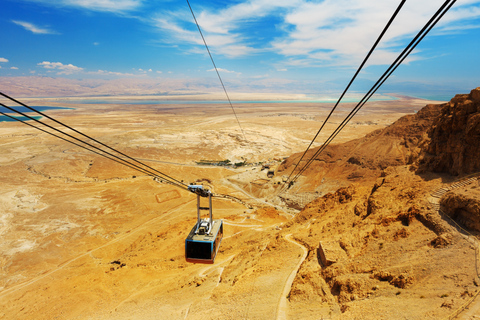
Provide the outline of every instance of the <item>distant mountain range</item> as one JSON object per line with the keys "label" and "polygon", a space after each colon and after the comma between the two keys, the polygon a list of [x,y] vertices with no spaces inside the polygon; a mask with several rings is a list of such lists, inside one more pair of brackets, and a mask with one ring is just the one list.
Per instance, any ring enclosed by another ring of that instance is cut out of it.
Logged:
{"label": "distant mountain range", "polygon": [[[220,93],[224,96],[223,89],[217,78],[213,77],[209,78],[182,79],[168,78],[130,78],[110,79],[75,79],[32,76],[26,77],[0,77],[0,91],[15,97],[75,97],[98,96],[109,96],[180,95],[189,94]],[[277,78],[264,78],[251,80],[239,79],[223,79],[228,93],[273,93],[312,96],[326,96],[337,99],[346,84],[340,80],[334,80],[326,82],[317,82],[309,80],[292,80]],[[454,87],[439,87],[433,85],[409,82],[387,83],[379,90],[384,93],[394,93],[419,97],[452,96],[463,89]],[[371,80],[357,79],[356,84],[357,94],[367,92],[373,84]]]}

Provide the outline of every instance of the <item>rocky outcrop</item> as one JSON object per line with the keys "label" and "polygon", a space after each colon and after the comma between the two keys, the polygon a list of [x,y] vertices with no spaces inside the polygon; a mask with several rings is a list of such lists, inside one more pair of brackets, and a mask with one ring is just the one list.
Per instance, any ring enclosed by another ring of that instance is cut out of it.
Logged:
{"label": "rocky outcrop", "polygon": [[340,244],[336,241],[320,241],[317,251],[317,255],[320,259],[321,265],[325,267],[329,266],[336,262],[340,260],[346,260],[347,256],[346,251],[341,248]]}
{"label": "rocky outcrop", "polygon": [[420,169],[424,171],[445,172],[455,175],[461,175],[480,171],[480,87],[471,91],[471,94],[458,94],[449,102],[442,106],[441,113],[434,122],[432,127],[428,133],[430,140],[428,144],[423,150],[422,158],[420,161]]}
{"label": "rocky outcrop", "polygon": [[[373,176],[381,170],[390,166],[411,165],[418,167],[419,173],[427,171],[434,172],[444,172],[454,175],[462,175],[480,171],[480,87],[467,94],[458,94],[450,102],[436,105],[427,105],[416,114],[404,116],[386,128],[377,130],[362,138],[353,140],[342,144],[327,146],[323,152],[319,154],[304,175],[311,176],[317,172],[334,172],[337,177],[344,176],[350,180],[357,180],[362,177]],[[280,172],[292,167],[300,159],[302,152],[293,155],[284,161],[279,168]],[[311,159],[319,148],[314,148],[308,151],[303,159]]]}
{"label": "rocky outcrop", "polygon": [[464,192],[452,191],[445,194],[441,201],[441,206],[442,210],[457,222],[469,230],[480,231],[480,191],[476,191],[479,189],[469,189],[468,192]]}

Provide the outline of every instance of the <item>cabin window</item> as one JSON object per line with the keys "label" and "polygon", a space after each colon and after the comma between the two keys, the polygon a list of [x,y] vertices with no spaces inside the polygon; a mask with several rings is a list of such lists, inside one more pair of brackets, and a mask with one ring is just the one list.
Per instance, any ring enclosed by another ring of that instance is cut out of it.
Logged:
{"label": "cabin window", "polygon": [[211,260],[212,256],[212,243],[210,242],[199,242],[187,241],[187,249],[186,247],[187,258],[194,259],[198,259]]}

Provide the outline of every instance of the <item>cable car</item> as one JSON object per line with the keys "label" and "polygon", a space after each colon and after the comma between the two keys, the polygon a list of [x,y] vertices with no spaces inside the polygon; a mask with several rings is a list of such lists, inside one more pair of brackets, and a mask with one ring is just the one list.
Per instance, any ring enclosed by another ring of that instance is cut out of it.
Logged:
{"label": "cable car", "polygon": [[[213,264],[221,242],[223,237],[223,222],[221,219],[213,220],[212,211],[212,203],[211,199],[212,195],[210,191],[205,189],[200,185],[189,185],[188,189],[192,192],[197,194],[197,222],[190,232],[185,241],[185,256],[187,262]],[[209,197],[209,207],[200,207],[200,197]],[[209,218],[201,219],[200,210],[209,210]]]}

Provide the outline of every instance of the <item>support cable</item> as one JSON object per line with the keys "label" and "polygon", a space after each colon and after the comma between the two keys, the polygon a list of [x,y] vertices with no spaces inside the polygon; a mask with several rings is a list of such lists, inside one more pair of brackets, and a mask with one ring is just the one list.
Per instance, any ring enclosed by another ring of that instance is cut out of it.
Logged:
{"label": "support cable", "polygon": [[[65,124],[61,122],[56,120],[49,116],[9,96],[1,92],[0,91],[0,95],[20,105],[25,107],[30,110],[41,115],[46,118],[71,130],[107,148],[113,151],[118,153],[123,156],[140,164],[172,180],[179,184],[186,186],[187,185],[149,166],[121,152],[93,138]],[[88,144],[83,141],[73,137],[75,139],[83,143]],[[22,113],[13,109],[9,109],[20,114]],[[67,134],[60,131],[52,127],[53,129],[58,131],[63,134]],[[34,120],[36,120],[28,116],[26,116]],[[107,152],[100,149],[103,152]],[[7,106],[1,104],[5,107]],[[21,114],[25,116],[27,115]]]}
{"label": "support cable", "polygon": [[293,174],[302,160],[318,136],[344,96],[359,73],[381,40],[395,18],[403,6],[406,0],[402,0],[401,2],[388,22],[377,39],[352,78],[343,92],[330,112],[320,128],[306,149],[290,174],[286,181],[282,187],[283,188],[290,179]]}
{"label": "support cable", "polygon": [[365,104],[396,69],[407,57],[423,39],[453,5],[457,0],[447,0],[437,11],[422,29],[385,72],[382,76],[342,122],[326,141],[307,162],[297,175],[292,180],[292,182],[296,181],[301,174],[307,169],[314,160],[329,144],[355,115]]}
{"label": "support cable", "polygon": [[[84,149],[101,156],[129,167],[135,170],[140,171],[150,176],[152,176],[152,175],[149,171],[140,170],[128,164],[121,162],[114,158],[112,158],[104,154],[102,154],[98,152],[76,143],[53,133],[40,128],[33,125],[25,121],[7,114],[3,112],[0,112],[0,115],[2,115],[17,121],[48,134],[60,139]],[[0,103],[1,106],[5,106],[4,105]]]}
{"label": "support cable", "polygon": [[188,0],[186,0],[195,22],[205,46],[216,72],[224,91],[230,106],[233,112],[238,124],[240,128],[245,141],[248,141],[245,134],[243,129],[240,123],[237,115],[235,111],[232,103],[230,99],[225,86],[220,75],[211,53],[209,49],[207,44],[200,27],[198,23],[192,8]]}
{"label": "support cable", "polygon": [[[150,171],[139,166],[122,158],[107,151],[101,149],[87,142],[81,140],[71,135],[49,125],[13,108],[7,106],[2,103],[0,105],[4,107],[27,118],[43,125],[75,140],[82,143],[111,156],[112,157],[118,159],[123,164],[127,163],[136,168],[136,170],[143,172],[149,172],[149,175],[153,176],[157,176],[168,181],[173,184],[184,189],[188,189],[186,184],[175,179],[133,158],[102,143],[97,140],[86,135],[77,130],[70,127],[50,117],[45,114],[30,107],[0,92],[0,94],[17,103],[21,105],[54,121],[55,122],[60,124],[106,147],[111,150],[116,152],[129,159],[133,160],[138,163],[154,171]],[[156,172],[160,175],[158,175],[152,172]]]}
{"label": "support cable", "polygon": [[111,155],[112,157],[100,153],[86,147],[78,144],[74,142],[59,136],[53,133],[34,126],[20,119],[13,117],[2,112],[0,113],[8,117],[21,122],[34,128],[54,136],[65,141],[73,144],[89,151],[97,154],[113,161],[114,161],[151,176],[157,177],[165,180],[172,184],[182,188],[187,189],[183,186],[177,184],[167,179],[138,166],[119,157],[109,153],[74,137],[44,123],[21,112],[0,103],[0,106],[4,106],[3,107],[20,114],[28,119],[33,120],[43,125],[63,134],[72,138],[78,141],[88,145],[98,150],[107,154]]}

